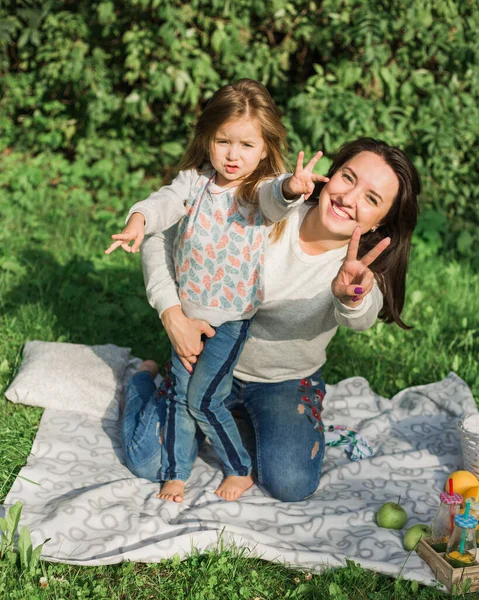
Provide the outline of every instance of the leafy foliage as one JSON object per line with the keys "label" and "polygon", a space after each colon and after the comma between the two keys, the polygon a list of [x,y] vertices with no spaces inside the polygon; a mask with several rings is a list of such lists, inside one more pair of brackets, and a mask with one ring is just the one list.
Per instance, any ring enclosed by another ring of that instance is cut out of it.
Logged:
{"label": "leafy foliage", "polygon": [[[218,86],[241,77],[253,77],[266,84],[285,113],[293,150],[322,148],[329,157],[340,144],[360,135],[371,135],[402,146],[415,161],[423,176],[425,215],[417,237],[437,250],[453,248],[462,256],[475,258],[474,247],[478,240],[479,205],[476,201],[479,175],[475,162],[479,144],[479,55],[476,42],[479,19],[476,0],[395,0],[388,2],[353,0],[292,0],[288,2],[259,0],[193,0],[187,4],[179,0],[80,0],[74,3],[64,0],[3,0],[0,9],[0,147],[37,152],[59,151],[95,173],[95,177],[121,180],[126,174],[143,169],[156,175],[179,160],[198,112]],[[118,211],[118,191],[114,182],[109,202],[94,195],[90,198]]]}
{"label": "leafy foliage", "polygon": [[[9,508],[6,518],[0,518],[0,561],[5,560],[14,566],[18,562],[17,558],[19,557],[20,567],[21,571],[27,571],[32,576],[36,573],[39,562],[43,544],[33,547],[30,532],[27,526],[22,526],[18,532],[17,553],[15,550],[14,544],[20,519],[23,504],[19,501]],[[48,538],[44,543],[50,540]]]}

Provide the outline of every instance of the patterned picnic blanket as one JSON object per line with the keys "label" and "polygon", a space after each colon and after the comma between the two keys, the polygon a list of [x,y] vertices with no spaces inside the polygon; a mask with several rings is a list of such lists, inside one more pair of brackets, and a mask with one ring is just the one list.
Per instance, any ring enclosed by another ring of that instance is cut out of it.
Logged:
{"label": "patterned picnic blanket", "polygon": [[155,498],[159,485],[132,476],[123,463],[118,422],[98,419],[78,412],[45,410],[26,466],[21,470],[0,512],[20,499],[24,505],[21,523],[30,527],[34,545],[51,538],[44,547],[43,558],[53,561],[88,565],[109,564],[127,560],[154,562],[178,554],[185,557],[195,547],[201,550],[215,546],[219,539],[249,548],[255,555],[312,570],[344,564],[348,557],[366,568],[431,584],[433,577],[429,567],[414,553],[408,556],[402,545],[403,532],[378,528],[375,522],[375,512],[384,502],[397,500],[399,494],[409,517],[406,528],[418,522],[430,523],[439,504],[438,496],[449,472],[461,467],[462,457],[456,424],[463,414],[478,411],[468,386],[452,372],[443,380],[435,383],[403,390],[391,399],[382,398],[373,392],[364,378],[354,377],[328,387],[323,414],[325,425],[341,423],[365,436],[374,450],[373,457],[355,461],[349,459],[342,445],[327,447],[320,486],[313,496],[299,503],[282,503],[272,498],[255,485],[238,501],[226,504],[213,493],[223,477],[219,462],[211,447],[205,444],[196,463],[182,504],[166,503]]}

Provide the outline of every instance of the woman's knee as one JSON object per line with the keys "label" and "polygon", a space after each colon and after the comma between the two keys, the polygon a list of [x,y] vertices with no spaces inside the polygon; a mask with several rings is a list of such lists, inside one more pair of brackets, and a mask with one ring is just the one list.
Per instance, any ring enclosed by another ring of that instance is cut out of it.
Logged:
{"label": "woman's knee", "polygon": [[320,474],[315,474],[313,477],[310,470],[304,471],[300,469],[288,469],[287,471],[283,470],[270,475],[261,477],[259,483],[265,489],[275,498],[284,502],[296,502],[304,500],[313,494],[316,490],[319,484]]}
{"label": "woman's knee", "polygon": [[148,461],[139,462],[128,453],[125,453],[126,465],[130,472],[137,477],[140,478],[146,479],[152,482],[160,482],[159,475],[161,465],[157,459]]}
{"label": "woman's knee", "polygon": [[140,443],[133,436],[128,436],[124,429],[121,436],[121,443],[124,459],[124,463],[131,473],[140,478],[143,478],[155,482],[159,482],[159,473],[161,466],[161,447],[158,443],[158,437],[144,436],[140,436]]}

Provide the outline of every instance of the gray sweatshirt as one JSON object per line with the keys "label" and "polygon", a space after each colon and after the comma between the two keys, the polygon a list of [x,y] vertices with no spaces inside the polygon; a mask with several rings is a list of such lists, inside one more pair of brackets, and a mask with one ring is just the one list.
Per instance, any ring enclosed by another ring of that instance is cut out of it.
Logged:
{"label": "gray sweatshirt", "polygon": [[[359,331],[365,330],[373,325],[383,304],[382,294],[376,284],[359,306],[352,308],[345,306],[331,293],[331,283],[346,256],[347,246],[314,256],[308,255],[299,246],[299,233],[302,222],[311,206],[303,203],[288,219],[284,234],[278,242],[267,244],[265,259],[265,298],[251,324],[250,337],[245,345],[234,373],[240,380],[262,382],[277,382],[309,376],[326,362],[326,347],[340,325]],[[172,249],[176,226],[163,233],[159,232],[145,239],[141,249],[143,269],[148,299],[150,303],[160,314],[169,307],[180,304],[175,282]]]}

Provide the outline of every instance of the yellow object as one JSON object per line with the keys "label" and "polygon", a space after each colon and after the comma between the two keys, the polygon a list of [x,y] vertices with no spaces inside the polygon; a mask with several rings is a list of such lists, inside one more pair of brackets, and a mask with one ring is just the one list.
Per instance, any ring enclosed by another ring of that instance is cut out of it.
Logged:
{"label": "yellow object", "polygon": [[446,480],[445,490],[449,492],[449,479],[452,478],[453,482],[453,491],[462,495],[468,490],[473,487],[479,486],[479,481],[476,476],[472,473],[468,471],[463,470],[459,470],[450,474]]}
{"label": "yellow object", "polygon": [[467,553],[461,554],[457,551],[454,551],[450,553],[449,552],[448,557],[465,562],[469,563],[474,561],[474,559],[471,555]]}
{"label": "yellow object", "polygon": [[462,494],[464,499],[471,498],[478,502],[479,498],[479,486],[474,486],[468,489]]}
{"label": "yellow object", "polygon": [[445,559],[452,564],[453,567],[459,568],[463,566],[467,566],[475,563],[475,554],[474,556],[469,552],[465,551],[462,555],[457,551],[452,551],[452,552],[445,554]]}

